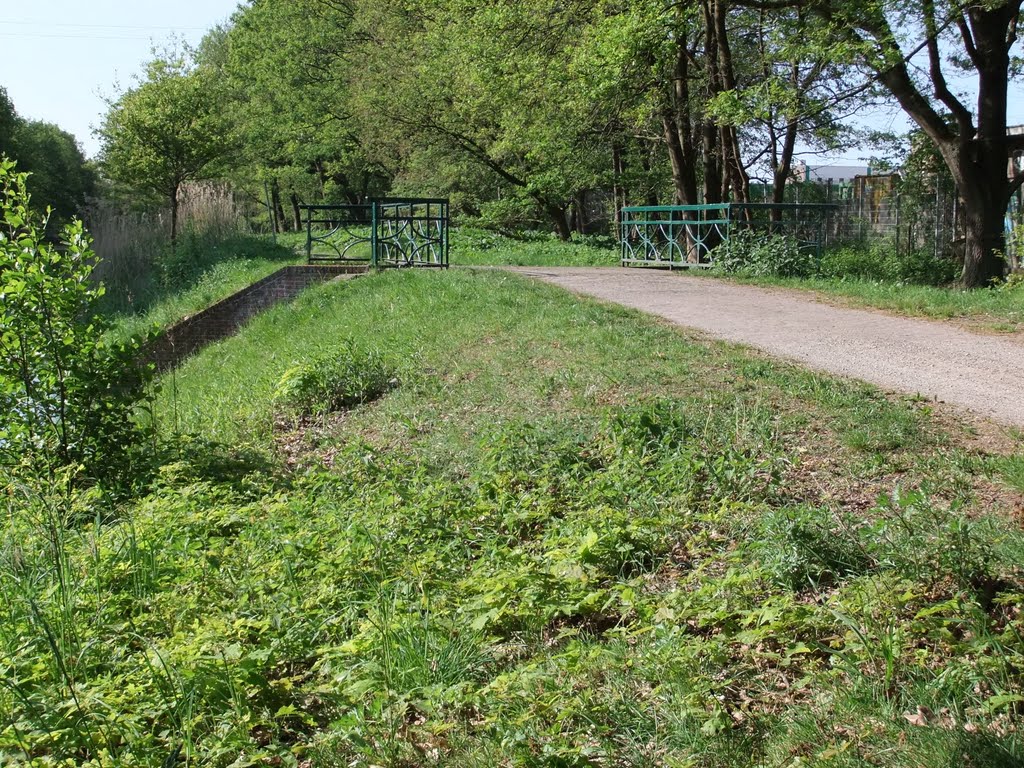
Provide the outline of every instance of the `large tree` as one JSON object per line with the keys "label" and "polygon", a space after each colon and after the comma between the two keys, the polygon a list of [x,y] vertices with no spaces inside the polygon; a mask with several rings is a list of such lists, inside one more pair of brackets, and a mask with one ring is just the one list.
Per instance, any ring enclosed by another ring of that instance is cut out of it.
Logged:
{"label": "large tree", "polygon": [[619,108],[618,120],[625,126],[633,126],[639,137],[656,138],[671,170],[674,201],[684,204],[748,199],[749,179],[742,157],[739,126],[709,111],[708,107],[721,94],[734,91],[739,83],[733,31],[737,12],[727,0],[699,0],[687,3],[653,4],[642,0],[600,5],[600,14],[587,32],[600,43],[591,43],[592,61],[578,71],[581,82],[593,80],[604,85],[601,100],[607,113],[609,103]]}
{"label": "large tree", "polygon": [[184,55],[156,59],[148,66],[145,80],[112,103],[99,133],[102,139],[101,162],[105,174],[135,194],[154,196],[168,203],[171,217],[171,239],[173,244],[177,238],[179,201],[182,187],[186,182],[211,177],[217,170],[217,164],[229,154],[232,148],[231,136],[223,108],[223,92],[215,73],[206,68],[197,67]]}
{"label": "large tree", "polygon": [[0,155],[4,154],[11,155],[15,131],[20,122],[13,104],[4,88],[0,85]]}
{"label": "large tree", "polygon": [[[354,37],[351,27],[352,11],[347,2],[314,0],[254,0],[235,14],[227,30],[208,36],[200,50],[200,62],[221,72],[229,95],[224,104],[240,142],[240,151],[231,176],[245,188],[260,188],[268,182],[277,216],[288,227],[300,224],[298,205],[303,200],[355,203],[385,193],[391,178],[382,163],[367,157],[351,116],[348,96]],[[285,216],[285,201],[291,213]]]}
{"label": "large tree", "polygon": [[500,1],[484,6],[469,0],[418,0],[400,5],[385,5],[375,0],[362,0],[357,17],[360,68],[353,70],[354,104],[365,132],[376,144],[393,146],[404,165],[418,153],[467,159],[479,167],[487,184],[500,179],[505,203],[525,204],[540,211],[563,239],[571,236],[568,207],[577,193],[591,187],[610,166],[611,144],[600,139],[591,106],[574,86],[572,47],[593,14],[594,3],[546,0]]}
{"label": "large tree", "polygon": [[90,196],[94,193],[95,181],[94,170],[86,160],[74,136],[52,124],[38,121],[24,121],[15,130],[13,155],[18,161],[18,170],[30,173],[28,186],[32,196],[33,207],[41,211],[48,207],[53,209],[55,216],[54,223],[63,223],[78,214]]}
{"label": "large tree", "polygon": [[[831,32],[882,85],[936,146],[960,191],[966,237],[962,282],[965,287],[983,286],[1004,273],[1004,217],[1011,194],[1024,182],[1024,176],[1008,177],[1008,161],[1012,150],[1023,147],[1024,138],[1007,136],[1008,87],[1017,65],[1010,54],[1017,41],[1022,0],[979,0],[969,4],[954,0],[883,0],[867,3],[850,0],[811,0],[806,4],[829,25]],[[977,96],[973,103],[953,90],[947,78],[951,67],[969,74],[976,83]]]}

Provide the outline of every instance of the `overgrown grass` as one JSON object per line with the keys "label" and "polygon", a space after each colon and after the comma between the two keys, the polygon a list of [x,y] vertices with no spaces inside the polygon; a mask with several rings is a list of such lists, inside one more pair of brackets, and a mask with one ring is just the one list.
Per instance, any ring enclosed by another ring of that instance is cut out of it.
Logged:
{"label": "overgrown grass", "polygon": [[524,233],[517,239],[484,230],[465,227],[453,230],[451,261],[455,266],[616,266],[619,262],[619,252],[609,237],[591,237],[565,242],[548,233]]}
{"label": "overgrown grass", "polygon": [[[1020,764],[1024,649],[1024,536],[1004,512],[1018,503],[1019,459],[986,456],[935,426],[924,406],[681,333],[637,313],[600,305],[500,272],[461,270],[447,273],[389,273],[316,288],[256,319],[240,336],[209,348],[166,379],[155,410],[162,429],[203,435],[172,440],[152,492],[129,509],[98,509],[88,497],[71,506],[26,490],[8,494],[0,574],[0,756],[11,761],[97,765],[530,766],[1002,766]],[[299,418],[278,409],[274,395],[288,370],[342,352],[395,375],[383,398]]]}
{"label": "overgrown grass", "polygon": [[118,311],[116,307],[107,307],[114,319],[116,336],[121,337],[141,335],[154,328],[164,328],[188,316],[204,309],[289,264],[298,263],[298,259],[289,251],[277,248],[262,240],[250,239],[243,242],[238,241],[223,243],[216,246],[224,251],[221,258],[182,281],[178,291],[167,289],[154,292],[150,302],[144,304],[136,311],[124,310]]}
{"label": "overgrown grass", "polygon": [[118,332],[127,335],[148,331],[154,326],[165,326],[202,309],[261,278],[283,265],[299,260],[290,248],[249,232],[229,186],[208,182],[187,185],[182,194],[177,244],[173,248],[170,241],[169,218],[166,212],[134,213],[109,204],[99,205],[90,211],[86,221],[95,239],[95,249],[99,260],[92,278],[103,282],[106,290],[101,309],[109,315],[117,317]]}

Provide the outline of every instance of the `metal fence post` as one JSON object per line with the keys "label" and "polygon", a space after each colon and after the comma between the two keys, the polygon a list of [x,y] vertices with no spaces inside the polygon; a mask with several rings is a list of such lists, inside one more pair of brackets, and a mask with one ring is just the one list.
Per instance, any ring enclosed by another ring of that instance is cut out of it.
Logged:
{"label": "metal fence post", "polygon": [[[312,210],[306,208],[307,226],[307,240],[306,244],[307,262],[312,262]],[[275,236],[275,243],[276,241],[276,234]]]}
{"label": "metal fence post", "polygon": [[378,265],[378,201],[371,201],[371,268],[376,269]]}

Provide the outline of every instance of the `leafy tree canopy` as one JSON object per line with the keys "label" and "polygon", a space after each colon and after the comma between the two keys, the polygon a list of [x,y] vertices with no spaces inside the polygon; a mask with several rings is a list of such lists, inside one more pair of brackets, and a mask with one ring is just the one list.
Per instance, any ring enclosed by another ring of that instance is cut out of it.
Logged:
{"label": "leafy tree canopy", "polygon": [[229,125],[223,111],[223,88],[215,73],[209,69],[195,66],[190,55],[160,57],[149,64],[145,79],[136,87],[127,91],[113,102],[99,133],[102,139],[101,166],[108,178],[121,185],[127,194],[146,200],[164,200],[170,205],[172,242],[177,235],[177,219],[180,191],[185,182],[215,176],[220,170],[219,164],[229,156],[233,148]]}

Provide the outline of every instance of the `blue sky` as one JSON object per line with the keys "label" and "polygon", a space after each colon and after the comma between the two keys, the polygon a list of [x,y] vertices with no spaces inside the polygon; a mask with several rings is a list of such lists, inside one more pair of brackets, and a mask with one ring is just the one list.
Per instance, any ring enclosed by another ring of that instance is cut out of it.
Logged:
{"label": "blue sky", "polygon": [[99,147],[91,132],[107,109],[103,97],[114,95],[116,82],[128,88],[151,57],[152,46],[163,47],[174,36],[195,45],[209,28],[228,19],[240,2],[234,0],[37,0],[33,3],[6,0],[0,4],[0,81],[22,117],[55,123],[76,136],[88,155],[94,155]]}

